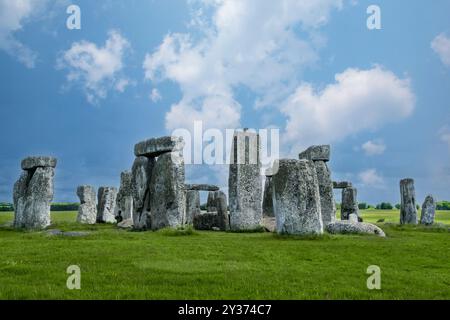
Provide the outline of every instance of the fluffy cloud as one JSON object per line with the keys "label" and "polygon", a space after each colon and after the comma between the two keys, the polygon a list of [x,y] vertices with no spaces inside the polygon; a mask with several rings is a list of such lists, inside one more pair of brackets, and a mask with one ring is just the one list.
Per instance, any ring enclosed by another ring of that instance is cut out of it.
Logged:
{"label": "fluffy cloud", "polygon": [[29,68],[34,68],[37,57],[37,54],[30,49],[14,37],[15,33],[23,29],[24,24],[46,7],[48,0],[0,0],[0,49],[12,56]]}
{"label": "fluffy cloud", "polygon": [[440,34],[433,40],[431,44],[431,48],[438,54],[443,64],[447,66],[448,67],[450,67],[450,40],[446,35],[442,34]]}
{"label": "fluffy cloud", "polygon": [[307,145],[329,143],[339,141],[350,135],[369,129],[375,129],[386,123],[397,121],[411,115],[414,109],[415,99],[409,79],[400,79],[393,73],[378,66],[368,70],[349,69],[335,76],[336,82],[328,85],[321,90],[315,89],[312,85],[305,83],[298,87],[295,93],[291,95],[286,104],[282,107],[282,111],[288,118],[285,135],[286,142],[295,146],[296,150]]}
{"label": "fluffy cloud", "polygon": [[378,174],[377,170],[375,169],[369,169],[362,172],[358,175],[361,182],[364,186],[369,187],[382,187],[384,184],[384,180],[382,176]]}
{"label": "fluffy cloud", "polygon": [[379,155],[383,154],[385,152],[386,148],[385,144],[382,141],[378,140],[373,140],[375,141],[369,140],[371,141],[368,141],[362,145],[362,148],[366,155],[370,156]]}
{"label": "fluffy cloud", "polygon": [[120,72],[123,67],[123,59],[125,52],[129,47],[128,41],[115,30],[109,32],[107,41],[103,47],[99,47],[94,43],[86,41],[77,42],[73,43],[70,49],[64,52],[58,60],[58,68],[63,69],[68,69],[67,80],[69,84],[76,83],[81,84],[89,102],[95,104],[100,99],[106,98],[108,91],[113,88],[119,92],[123,92],[129,83],[128,79],[121,77]]}
{"label": "fluffy cloud", "polygon": [[153,88],[150,95],[150,100],[155,103],[161,100],[162,98],[162,97],[158,89],[157,88]]}
{"label": "fluffy cloud", "polygon": [[[286,0],[274,1],[246,0],[205,0],[203,1],[191,1],[193,16],[191,23],[192,32],[188,34],[168,34],[160,45],[152,54],[148,54],[144,62],[146,77],[154,83],[168,79],[178,84],[183,94],[182,100],[173,105],[166,118],[166,128],[171,129],[182,127],[191,128],[193,120],[204,120],[204,127],[239,127],[241,106],[236,100],[236,87],[246,87],[258,95],[257,106],[274,105],[296,88],[299,72],[303,67],[318,60],[316,50],[322,43],[315,30],[327,22],[331,11],[342,7],[342,0],[312,0],[306,1]],[[293,29],[299,28],[309,34],[305,40],[299,38]]]}

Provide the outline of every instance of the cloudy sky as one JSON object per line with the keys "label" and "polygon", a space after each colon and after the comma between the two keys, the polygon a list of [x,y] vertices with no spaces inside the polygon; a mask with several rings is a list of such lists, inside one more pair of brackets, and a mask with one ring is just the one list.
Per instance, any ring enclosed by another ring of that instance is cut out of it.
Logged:
{"label": "cloudy sky", "polygon": [[[55,155],[58,159],[55,192],[56,201],[78,201],[74,191],[79,184],[118,185],[120,172],[132,167],[134,143],[147,138],[166,135],[179,128],[192,129],[194,121],[203,121],[204,128],[228,129],[248,127],[257,129],[279,128],[282,157],[294,157],[307,146],[314,144],[331,144],[333,179],[353,181],[359,190],[359,200],[376,204],[382,201],[399,202],[399,179],[407,177],[415,178],[419,202],[430,192],[440,200],[450,200],[450,9],[450,0],[386,0],[372,1],[350,0],[126,0],[73,1],[65,0],[0,0],[0,201],[11,201],[12,186],[20,173],[20,160],[27,155]],[[187,166],[187,182],[211,182],[227,188],[227,166]],[[81,8],[81,30],[71,30],[66,27],[67,8],[72,3]],[[381,30],[369,30],[367,26],[367,7],[377,4],[381,10]]]}

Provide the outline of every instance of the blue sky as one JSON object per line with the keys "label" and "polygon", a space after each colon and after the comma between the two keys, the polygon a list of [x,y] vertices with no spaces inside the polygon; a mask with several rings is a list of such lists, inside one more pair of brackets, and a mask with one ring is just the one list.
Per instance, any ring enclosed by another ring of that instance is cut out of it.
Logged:
{"label": "blue sky", "polygon": [[[134,159],[133,148],[135,143],[146,138],[166,135],[178,128],[191,128],[193,120],[202,120],[206,128],[280,128],[282,157],[292,157],[310,144],[325,143],[332,145],[332,160],[329,164],[335,180],[351,180],[359,189],[359,200],[376,204],[382,201],[399,202],[399,180],[406,177],[415,178],[419,203],[429,192],[441,200],[450,199],[450,35],[450,0],[424,1],[346,1],[342,0],[294,1],[226,1],[216,0],[168,1],[130,0],[124,1],[0,0],[0,184],[0,201],[11,201],[12,186],[20,173],[20,160],[29,155],[54,155],[59,159],[55,187],[55,201],[77,201],[75,190],[79,184],[118,185],[121,171],[129,169]],[[212,182],[226,188],[228,169],[224,166],[188,166],[187,182]],[[382,30],[368,30],[366,8],[373,3],[381,8]],[[66,8],[73,3],[81,8],[81,30],[68,30]]]}

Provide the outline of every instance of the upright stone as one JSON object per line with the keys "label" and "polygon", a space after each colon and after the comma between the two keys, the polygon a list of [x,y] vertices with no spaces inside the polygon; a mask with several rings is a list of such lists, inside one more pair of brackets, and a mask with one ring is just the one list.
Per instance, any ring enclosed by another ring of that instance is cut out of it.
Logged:
{"label": "upright stone", "polygon": [[100,187],[98,191],[98,197],[97,218],[97,222],[102,223],[116,223],[115,214],[115,210],[117,194],[117,189],[113,187]]}
{"label": "upright stone", "polygon": [[422,206],[421,218],[420,223],[424,225],[432,225],[434,222],[436,207],[436,202],[433,196],[432,195],[428,195],[425,200]]}
{"label": "upright stone", "polygon": [[149,190],[150,197],[151,219],[151,229],[156,230],[166,227],[171,227],[175,228],[183,225],[185,221],[185,208],[186,204],[185,181],[185,169],[183,155],[179,152],[174,152],[170,153],[166,153],[158,157],[151,179]]}
{"label": "upright stone", "polygon": [[259,135],[245,130],[242,132],[235,132],[233,139],[231,161],[229,173],[229,196],[230,218],[230,226],[231,230],[251,230],[259,228],[262,224],[262,178],[260,173],[261,169],[260,154],[260,142]]}
{"label": "upright stone", "polygon": [[271,182],[272,177],[266,177],[264,188],[263,202],[262,206],[263,214],[264,217],[274,217],[273,205],[272,194],[273,193],[272,188],[272,180]]}
{"label": "upright stone", "polygon": [[279,160],[278,169],[278,173],[272,177],[273,199],[275,216],[277,225],[276,229],[278,233],[283,234],[306,235],[323,233],[323,224],[321,214],[321,209],[319,187],[317,176],[313,162],[308,160],[298,160],[285,159]]}
{"label": "upright stone", "polygon": [[192,225],[194,220],[194,216],[201,214],[200,203],[200,192],[197,190],[187,190],[186,193],[186,224]]}
{"label": "upright stone", "polygon": [[418,222],[416,203],[415,189],[414,184],[414,179],[404,179],[400,181],[401,203],[400,224],[417,224]]}
{"label": "upright stone", "polygon": [[133,219],[133,201],[132,178],[132,173],[128,171],[121,172],[121,182],[119,190],[116,201],[117,205],[116,206],[116,218],[118,221],[122,221],[126,220]]}
{"label": "upright stone", "polygon": [[334,222],[336,219],[336,207],[334,198],[333,187],[333,183],[331,177],[331,173],[327,165],[324,161],[314,161],[314,164],[316,171],[318,179],[320,195],[321,203],[321,209],[323,225],[325,226],[330,223]]}
{"label": "upright stone", "polygon": [[341,214],[341,220],[349,220],[349,216],[353,214],[357,215],[359,218],[359,208],[357,198],[357,189],[353,187],[351,187],[343,189],[342,193]]}
{"label": "upright stone", "polygon": [[149,186],[153,170],[155,163],[154,159],[141,156],[135,159],[132,168],[131,186],[133,198],[133,224],[135,229],[141,230],[149,229],[151,228],[150,211],[150,201]]}
{"label": "upright stone", "polygon": [[215,200],[216,193],[212,191],[211,190],[208,194],[206,208],[207,208],[207,212],[212,213],[217,212],[216,203],[216,198]]}
{"label": "upright stone", "polygon": [[78,211],[77,222],[83,224],[95,224],[97,219],[96,195],[96,191],[94,187],[90,186],[79,186],[77,189],[77,194],[80,200],[80,205]]}
{"label": "upright stone", "polygon": [[215,206],[217,210],[217,227],[222,231],[230,230],[229,229],[229,218],[228,211],[227,198],[225,193],[221,191],[216,191],[215,194],[215,202],[216,202]]}
{"label": "upright stone", "polygon": [[53,184],[54,172],[57,162],[56,158],[48,157],[30,157],[23,160],[21,166],[24,171],[19,179],[15,184],[13,194],[15,209],[14,227],[36,230],[45,228],[50,225],[51,221],[50,212],[51,201],[53,200],[54,189]]}

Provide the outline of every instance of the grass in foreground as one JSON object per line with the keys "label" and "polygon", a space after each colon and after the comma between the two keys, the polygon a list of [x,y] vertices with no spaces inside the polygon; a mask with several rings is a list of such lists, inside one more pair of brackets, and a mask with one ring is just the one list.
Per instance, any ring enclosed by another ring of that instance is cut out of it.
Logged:
{"label": "grass in foreground", "polygon": [[[450,241],[448,228],[397,227],[399,211],[363,211],[364,220],[372,223],[384,218],[388,224],[379,224],[389,236],[385,239],[369,236],[342,236],[326,235],[319,237],[302,239],[276,236],[268,233],[233,233],[165,230],[157,232],[128,232],[106,225],[84,226],[73,223],[77,213],[53,213],[54,227],[65,231],[91,231],[90,235],[79,238],[49,236],[42,232],[38,233],[18,232],[6,227],[0,227],[0,299],[450,299]],[[382,291],[369,291],[366,286],[367,275],[366,270],[369,265],[379,265],[382,271]],[[66,268],[71,265],[79,265],[82,273],[81,290],[71,291],[66,288]],[[437,213],[438,222],[450,224],[450,211]],[[0,216],[0,226],[13,219],[11,212]]]}

